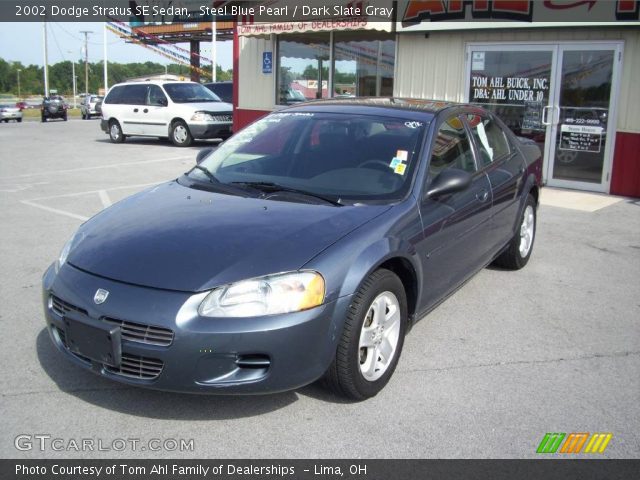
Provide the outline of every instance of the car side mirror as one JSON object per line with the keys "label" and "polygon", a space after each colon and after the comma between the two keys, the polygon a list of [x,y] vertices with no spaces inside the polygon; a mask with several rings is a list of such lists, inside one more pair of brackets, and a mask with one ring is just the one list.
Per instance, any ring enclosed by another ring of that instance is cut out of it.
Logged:
{"label": "car side mirror", "polygon": [[157,105],[165,107],[168,106],[168,100],[165,98],[159,98],[157,101]]}
{"label": "car side mirror", "polygon": [[436,198],[443,195],[459,192],[467,188],[471,185],[472,178],[471,174],[463,170],[455,168],[448,168],[439,173],[432,181],[427,190],[426,195],[427,198]]}
{"label": "car side mirror", "polygon": [[196,163],[199,164],[214,150],[213,148],[209,147],[210,148],[206,148],[199,151],[196,158]]}

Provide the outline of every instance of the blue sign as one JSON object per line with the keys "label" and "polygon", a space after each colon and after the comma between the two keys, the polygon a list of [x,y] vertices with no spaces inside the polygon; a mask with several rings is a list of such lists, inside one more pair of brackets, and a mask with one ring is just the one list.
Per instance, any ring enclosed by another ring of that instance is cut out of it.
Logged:
{"label": "blue sign", "polygon": [[262,70],[263,74],[271,74],[273,70],[272,53],[273,52],[263,52],[262,65]]}

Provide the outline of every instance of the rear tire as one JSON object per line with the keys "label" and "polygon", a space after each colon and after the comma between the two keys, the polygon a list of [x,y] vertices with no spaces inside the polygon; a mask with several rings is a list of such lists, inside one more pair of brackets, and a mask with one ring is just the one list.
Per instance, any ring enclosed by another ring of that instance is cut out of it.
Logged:
{"label": "rear tire", "polygon": [[407,325],[408,313],[406,295],[403,285],[397,275],[387,269],[380,269],[367,278],[352,300],[338,345],[334,359],[324,377],[325,384],[337,394],[358,401],[375,396],[387,384],[395,369],[402,350]]}
{"label": "rear tire", "polygon": [[18,118],[17,121],[19,123],[23,122],[22,121],[22,118]]}
{"label": "rear tire", "polygon": [[186,123],[180,120],[177,120],[172,124],[169,136],[173,144],[179,147],[186,147],[190,146],[193,141],[193,138]]}
{"label": "rear tire", "polygon": [[125,138],[126,138],[122,131],[122,130],[118,122],[114,120],[112,120],[109,125],[109,136],[112,143],[120,143],[124,142]]}
{"label": "rear tire", "polygon": [[522,269],[528,263],[533,249],[537,224],[536,207],[536,201],[532,195],[528,194],[523,211],[521,215],[518,229],[505,251],[495,259],[494,264],[500,267],[512,270]]}

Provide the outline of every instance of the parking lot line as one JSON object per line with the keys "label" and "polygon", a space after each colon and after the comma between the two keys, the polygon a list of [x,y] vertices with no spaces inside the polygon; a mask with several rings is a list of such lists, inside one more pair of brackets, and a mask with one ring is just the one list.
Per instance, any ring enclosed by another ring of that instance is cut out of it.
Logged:
{"label": "parking lot line", "polygon": [[151,183],[128,185],[106,189],[95,190],[71,193],[67,194],[39,197],[26,200],[21,200],[20,203],[47,211],[83,221],[87,221],[89,217],[87,217],[71,212],[36,203],[43,200],[49,200],[57,198],[74,197],[93,194],[98,194],[104,208],[106,208],[112,204],[111,200],[107,192],[134,188],[142,188],[158,184],[160,182],[153,182]]}
{"label": "parking lot line", "polygon": [[172,157],[160,159],[147,160],[134,162],[126,162],[114,164],[101,165],[89,167],[82,167],[71,169],[47,171],[42,171],[31,173],[5,177],[0,177],[0,180],[6,180],[43,175],[50,175],[64,173],[69,173],[116,167],[147,164],[170,161],[181,160],[189,160],[193,158],[190,156],[181,156],[179,157]]}
{"label": "parking lot line", "polygon": [[87,221],[89,217],[86,217],[62,210],[56,209],[48,206],[37,204],[27,200],[22,200],[21,203],[41,209],[50,212],[60,214],[66,216],[83,221]]}
{"label": "parking lot line", "polygon": [[106,191],[107,190],[100,190],[98,193],[99,196],[104,208],[106,208],[112,205],[112,203]]}

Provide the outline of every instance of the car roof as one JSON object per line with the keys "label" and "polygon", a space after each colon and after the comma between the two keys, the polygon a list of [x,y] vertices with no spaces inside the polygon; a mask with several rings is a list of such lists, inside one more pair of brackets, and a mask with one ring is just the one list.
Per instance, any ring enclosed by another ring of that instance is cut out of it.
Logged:
{"label": "car roof", "polygon": [[474,108],[478,108],[467,104],[438,100],[394,97],[345,97],[339,98],[313,100],[296,104],[285,108],[286,110],[335,112],[338,106],[341,112],[357,114],[380,114],[388,116],[392,116],[401,112],[406,116],[415,117],[433,117],[443,110],[466,106]]}
{"label": "car roof", "polygon": [[112,87],[131,85],[139,85],[150,84],[162,86],[168,84],[193,84],[202,85],[199,83],[190,81],[168,80],[147,80],[143,81],[133,81],[118,83]]}

